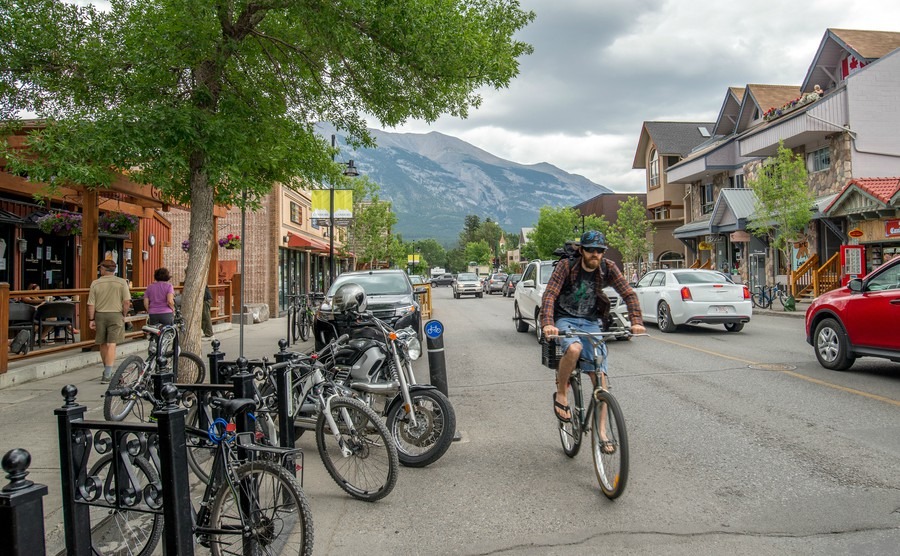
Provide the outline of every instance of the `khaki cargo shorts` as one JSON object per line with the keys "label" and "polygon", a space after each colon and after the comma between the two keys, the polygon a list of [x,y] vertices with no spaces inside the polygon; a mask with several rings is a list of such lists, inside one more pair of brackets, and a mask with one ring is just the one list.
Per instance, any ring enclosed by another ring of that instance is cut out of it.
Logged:
{"label": "khaki cargo shorts", "polygon": [[95,343],[99,345],[109,343],[118,344],[123,343],[125,339],[124,320],[122,313],[118,312],[99,312],[94,315],[95,319],[96,335]]}

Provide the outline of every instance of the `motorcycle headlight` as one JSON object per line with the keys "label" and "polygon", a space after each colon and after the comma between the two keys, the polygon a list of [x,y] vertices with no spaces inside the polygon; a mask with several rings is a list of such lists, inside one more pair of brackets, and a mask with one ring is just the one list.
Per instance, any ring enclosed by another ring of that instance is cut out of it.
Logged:
{"label": "motorcycle headlight", "polygon": [[410,360],[416,360],[420,357],[422,352],[421,345],[418,339],[414,336],[410,337],[412,338],[407,339],[407,348]]}

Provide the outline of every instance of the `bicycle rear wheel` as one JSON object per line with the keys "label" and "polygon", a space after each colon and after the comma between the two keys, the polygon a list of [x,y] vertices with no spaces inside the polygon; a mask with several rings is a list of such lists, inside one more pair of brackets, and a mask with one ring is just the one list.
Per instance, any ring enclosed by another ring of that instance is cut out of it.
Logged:
{"label": "bicycle rear wheel", "polygon": [[[119,555],[129,555],[148,556],[154,552],[162,533],[163,521],[161,514],[136,510],[148,510],[147,500],[149,495],[156,496],[161,508],[161,485],[157,472],[144,457],[135,457],[133,461],[134,465],[134,483],[127,486],[128,492],[135,492],[138,500],[134,511],[96,506],[91,506],[90,512],[92,553],[102,556]],[[100,482],[98,486],[102,489],[101,498],[117,496],[112,454],[106,454],[92,467],[89,476],[98,478]],[[119,491],[126,487],[119,485]],[[123,476],[122,480],[131,480]]]}
{"label": "bicycle rear wheel", "polygon": [[[258,555],[311,555],[313,550],[313,525],[309,505],[295,478],[279,466],[267,461],[255,461],[242,464],[235,472],[235,488],[228,488],[225,484],[217,493],[211,508],[210,527],[222,531],[233,531],[233,534],[220,533],[212,536],[210,544],[211,552],[214,556],[251,554]],[[251,544],[249,553],[244,550],[245,540]],[[243,533],[245,526],[249,532],[246,540]]]}
{"label": "bicycle rear wheel", "polygon": [[[104,398],[103,413],[105,419],[109,421],[121,421],[125,419],[135,406],[138,401],[133,391],[137,386],[144,366],[144,361],[140,356],[130,355],[121,363],[114,373],[108,386],[107,393]],[[131,394],[110,395],[109,392],[122,390],[127,389],[133,390]]]}
{"label": "bicycle rear wheel", "polygon": [[299,336],[302,341],[307,341],[309,338],[309,336],[311,325],[309,312],[307,310],[303,310],[300,315]]}
{"label": "bicycle rear wheel", "polygon": [[[212,470],[216,447],[204,434],[195,434],[188,432],[186,436],[186,443],[188,464],[191,470],[200,481],[205,484],[209,484],[209,477]],[[199,403],[195,403],[189,410],[185,420],[187,426],[206,430],[212,421],[211,415],[206,415],[205,423],[200,423],[200,412],[204,410]]]}
{"label": "bicycle rear wheel", "polygon": [[206,371],[206,367],[202,359],[197,355],[193,353],[181,350],[178,357],[177,366],[177,375],[174,382],[181,384],[195,384],[202,383],[205,378]]}
{"label": "bicycle rear wheel", "polygon": [[[398,453],[386,426],[377,414],[360,400],[344,397],[333,397],[329,399],[330,413],[338,428],[340,444],[336,439],[327,422],[324,410],[319,414],[316,425],[316,442],[320,456],[329,474],[342,489],[355,498],[366,501],[376,501],[388,495],[396,484],[399,465]],[[349,454],[345,455],[341,447],[347,448]]]}
{"label": "bicycle rear wheel", "polygon": [[578,407],[583,407],[582,400],[582,395],[579,382],[573,375],[569,379],[567,393],[569,412],[571,419],[568,423],[557,420],[560,439],[564,453],[571,458],[576,456],[580,449],[582,441],[582,432],[579,412],[575,409]]}
{"label": "bicycle rear wheel", "polygon": [[299,310],[295,305],[291,310],[289,316],[291,320],[291,329],[292,343],[298,342],[300,338],[300,323],[301,315]]}
{"label": "bicycle rear wheel", "polygon": [[593,394],[596,404],[592,413],[591,434],[595,472],[603,494],[610,499],[614,499],[620,496],[624,490],[627,483],[629,467],[629,455],[627,435],[623,413],[618,403],[610,392],[598,388]]}

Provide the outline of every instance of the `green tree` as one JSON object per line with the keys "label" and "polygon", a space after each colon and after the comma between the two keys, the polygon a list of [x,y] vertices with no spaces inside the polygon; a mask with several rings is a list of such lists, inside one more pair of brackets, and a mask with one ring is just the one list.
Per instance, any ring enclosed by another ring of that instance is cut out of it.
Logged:
{"label": "green tree", "polygon": [[391,231],[397,220],[390,202],[381,200],[376,191],[371,191],[365,199],[358,202],[354,199],[354,217],[349,228],[353,246],[359,259],[368,262],[372,269],[377,261],[383,261],[391,259]]}
{"label": "green tree", "polygon": [[453,273],[456,273],[465,270],[468,261],[466,259],[465,250],[459,246],[448,251],[446,271]]}
{"label": "green tree", "polygon": [[492,252],[487,242],[483,240],[478,241],[467,244],[465,250],[465,255],[467,263],[473,261],[480,265],[485,265],[489,264]]}
{"label": "green tree", "polygon": [[426,270],[425,274],[429,274],[428,270],[432,267],[439,266],[446,267],[447,261],[447,253],[443,246],[435,239],[423,239],[415,242],[415,247],[421,255],[423,260],[427,262]]}
{"label": "green tree", "polygon": [[609,245],[621,253],[623,260],[637,264],[641,257],[647,257],[652,247],[649,234],[653,231],[654,227],[647,214],[647,209],[637,196],[619,202],[619,208],[617,212],[617,221],[609,226],[607,234]]}
{"label": "green tree", "polygon": [[460,233],[459,241],[459,245],[463,247],[469,243],[478,240],[477,234],[482,224],[479,215],[467,215],[464,220],[464,224],[463,229]]}
{"label": "green tree", "polygon": [[807,170],[802,156],[796,155],[780,141],[776,156],[765,159],[756,177],[748,181],[748,185],[754,192],[757,198],[754,217],[747,227],[755,235],[769,238],[771,247],[781,253],[783,261],[791,261],[790,244],[803,238],[812,217],[812,208],[814,200],[807,184]]}
{"label": "green tree", "polygon": [[433,121],[444,113],[464,117],[481,102],[481,87],[504,88],[518,72],[518,59],[532,48],[513,38],[535,15],[506,0],[389,2],[373,0],[318,2],[247,0],[232,2],[205,0],[110,0],[107,11],[58,0],[3,0],[0,17],[3,39],[0,49],[0,121],[16,118],[22,111],[34,113],[45,122],[45,128],[30,134],[30,156],[0,149],[0,156],[9,159],[9,169],[55,187],[69,182],[97,188],[109,184],[118,169],[128,169],[131,179],[157,187],[163,198],[191,205],[190,254],[185,283],[186,348],[198,351],[203,287],[211,258],[214,203],[254,207],[274,183],[342,183],[341,166],[332,163],[333,150],[315,131],[315,122],[330,122],[348,132],[354,144],[373,146],[363,114],[369,114],[385,126],[396,126],[411,118]]}
{"label": "green tree", "polygon": [[[581,232],[581,214],[576,209],[569,207],[553,207],[545,206],[540,209],[538,222],[529,238],[529,242],[526,246],[533,245],[528,251],[528,258],[536,258],[547,259],[552,258],[555,250],[564,246],[566,241],[579,239]],[[609,225],[604,216],[586,215],[584,223],[585,230],[597,230],[606,233]]]}
{"label": "green tree", "polygon": [[519,234],[512,232],[504,232],[504,236],[506,241],[507,249],[510,250],[516,250],[519,246]]}

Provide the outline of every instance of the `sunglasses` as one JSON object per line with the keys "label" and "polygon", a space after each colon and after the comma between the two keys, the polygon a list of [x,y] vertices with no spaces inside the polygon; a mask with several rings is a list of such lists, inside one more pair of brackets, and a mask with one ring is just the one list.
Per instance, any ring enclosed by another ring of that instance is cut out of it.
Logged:
{"label": "sunglasses", "polygon": [[601,254],[605,252],[607,248],[593,247],[582,247],[582,251],[589,253],[599,253]]}

